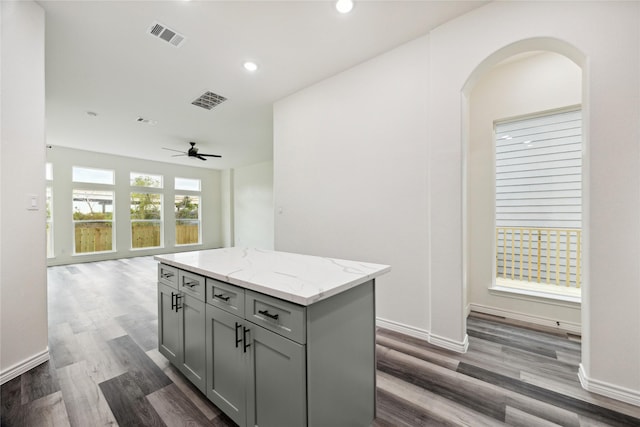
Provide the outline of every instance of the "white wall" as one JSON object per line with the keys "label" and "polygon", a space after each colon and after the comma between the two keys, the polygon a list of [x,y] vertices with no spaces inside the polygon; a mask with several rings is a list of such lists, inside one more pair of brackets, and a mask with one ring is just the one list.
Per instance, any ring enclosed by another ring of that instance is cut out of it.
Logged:
{"label": "white wall", "polygon": [[[0,2],[1,26],[1,110],[0,229],[1,233],[0,256],[0,384],[48,359],[46,267],[45,256],[45,183],[44,179],[45,151],[44,68],[44,12],[35,2]],[[36,195],[39,205],[38,210],[26,210],[27,195]]]}
{"label": "white wall", "polygon": [[462,92],[469,81],[481,77],[483,71],[512,54],[527,50],[554,48],[574,59],[583,66],[586,140],[585,177],[583,190],[585,277],[583,292],[583,357],[581,367],[581,381],[589,389],[640,405],[640,272],[637,261],[640,256],[640,177],[640,145],[638,141],[640,130],[640,83],[639,2],[493,2],[442,26],[431,32],[431,124],[431,160],[431,235],[440,252],[449,256],[432,256],[431,288],[433,317],[438,319],[438,330],[447,335],[464,334],[464,325],[444,322],[449,316],[462,317],[463,308],[457,305],[465,293],[463,276],[455,283],[445,283],[444,278],[464,265],[462,228],[463,220],[463,199],[464,146],[461,134],[465,136],[467,104]]}
{"label": "white wall", "polygon": [[274,218],[273,195],[273,162],[270,161],[234,169],[233,174],[233,208],[234,246],[243,247],[252,247],[266,249],[274,249]]}
{"label": "white wall", "polygon": [[417,335],[425,337],[429,329],[429,295],[427,286],[429,255],[427,245],[427,119],[428,37],[423,37],[297,93],[274,105],[274,148],[275,248],[279,250],[389,264],[393,271],[377,280],[377,315],[400,326],[406,326]]}
{"label": "white wall", "polygon": [[495,246],[495,146],[493,132],[493,121],[580,104],[582,91],[582,77],[580,67],[564,56],[549,51],[497,66],[479,80],[473,88],[470,97],[470,129],[467,155],[468,281],[468,303],[477,308],[489,308],[513,315],[528,316],[532,319],[537,318],[540,322],[568,324],[577,328],[581,322],[580,305],[530,299],[512,298],[501,295],[491,294],[488,289],[494,284]]}
{"label": "white wall", "polygon": [[[223,244],[222,229],[221,172],[217,170],[150,161],[54,146],[47,150],[47,161],[53,164],[53,219],[54,243],[55,258],[49,258],[49,265],[54,265],[138,256],[221,247]],[[79,166],[115,170],[115,240],[117,252],[73,255],[72,192],[73,188],[85,188],[84,184],[72,183],[72,166]],[[162,175],[164,184],[164,247],[153,249],[131,249],[130,200],[130,172],[136,172]],[[201,179],[201,214],[202,240],[201,245],[175,246],[174,207],[174,177]]]}
{"label": "white wall", "polygon": [[555,49],[579,62],[584,67],[585,126],[587,130],[584,191],[585,263],[583,298],[583,354],[581,378],[587,388],[640,405],[640,252],[640,143],[640,109],[639,12],[637,2],[493,2],[433,30],[428,37],[423,37],[282,100],[274,108],[274,185],[276,213],[275,249],[392,264],[393,271],[378,281],[377,302],[379,316],[446,346],[463,350],[467,341],[465,325],[466,273],[465,239],[466,235],[465,154],[463,139],[468,133],[468,104],[463,90],[499,61],[522,51]]}

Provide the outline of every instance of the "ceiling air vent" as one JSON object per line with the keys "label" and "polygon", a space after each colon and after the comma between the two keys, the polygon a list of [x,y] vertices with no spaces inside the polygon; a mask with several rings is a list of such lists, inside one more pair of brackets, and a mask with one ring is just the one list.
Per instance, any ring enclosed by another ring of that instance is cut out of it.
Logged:
{"label": "ceiling air vent", "polygon": [[206,109],[210,110],[219,104],[227,100],[227,98],[209,91],[208,91],[193,101],[192,104]]}
{"label": "ceiling air vent", "polygon": [[148,34],[163,40],[175,47],[179,47],[182,45],[186,38],[182,35],[162,24],[156,21],[151,26],[148,30]]}

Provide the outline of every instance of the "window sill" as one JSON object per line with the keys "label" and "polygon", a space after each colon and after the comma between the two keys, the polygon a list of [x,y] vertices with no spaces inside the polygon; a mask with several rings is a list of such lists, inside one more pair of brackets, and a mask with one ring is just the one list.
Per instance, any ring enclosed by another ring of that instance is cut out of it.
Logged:
{"label": "window sill", "polygon": [[114,250],[109,250],[105,251],[87,252],[77,253],[73,253],[72,255],[73,257],[78,256],[86,256],[112,253],[116,253],[118,251]]}
{"label": "window sill", "polygon": [[581,289],[560,287],[553,285],[540,284],[507,279],[497,278],[495,284],[488,289],[491,294],[507,297],[541,302],[575,308],[581,305]]}

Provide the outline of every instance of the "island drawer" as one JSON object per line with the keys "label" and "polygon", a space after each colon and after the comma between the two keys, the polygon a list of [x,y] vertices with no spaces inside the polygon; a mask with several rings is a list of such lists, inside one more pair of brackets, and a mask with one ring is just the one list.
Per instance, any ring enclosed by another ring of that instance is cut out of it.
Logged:
{"label": "island drawer", "polygon": [[205,303],[205,292],[206,286],[205,277],[197,274],[181,270],[179,270],[178,279],[179,290],[184,292]]}
{"label": "island drawer", "polygon": [[207,289],[207,303],[208,303],[240,317],[244,317],[245,309],[245,293],[244,289],[215,279],[208,278],[206,279]]}
{"label": "island drawer", "polygon": [[178,289],[178,269],[174,267],[169,266],[165,264],[158,264],[158,282],[163,283],[174,288]]}
{"label": "island drawer", "polygon": [[255,292],[250,290],[246,290],[245,297],[245,318],[253,323],[272,331],[301,344],[306,343],[306,314],[305,307],[276,298]]}

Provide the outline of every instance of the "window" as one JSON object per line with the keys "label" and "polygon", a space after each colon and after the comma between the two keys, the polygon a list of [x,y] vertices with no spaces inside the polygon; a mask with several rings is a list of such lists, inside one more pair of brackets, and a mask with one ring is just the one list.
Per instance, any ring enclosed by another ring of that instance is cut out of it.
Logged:
{"label": "window", "polygon": [[175,177],[175,189],[178,190],[196,191],[197,192],[201,191],[201,179],[192,179]]}
{"label": "window", "polygon": [[145,174],[133,172],[130,173],[130,186],[142,187],[159,188],[163,188],[163,177],[160,175]]}
{"label": "window", "polygon": [[200,235],[200,196],[192,195],[175,195],[175,202],[176,234],[176,245],[198,244],[201,242]]}
{"label": "window", "polygon": [[143,192],[132,192],[130,201],[131,203],[130,209],[132,248],[150,248],[162,246],[162,195],[157,193]]}
{"label": "window", "polygon": [[52,181],[53,179],[53,168],[52,163],[47,162],[45,166],[45,179],[48,181]]}
{"label": "window", "polygon": [[518,281],[524,284],[556,285],[556,289],[579,289],[581,282],[582,168],[582,125],[581,110],[574,109],[557,112],[545,113],[521,119],[496,123],[496,276],[502,283]]}
{"label": "window", "polygon": [[175,189],[183,193],[175,195],[176,241],[176,245],[182,245],[197,244],[201,243],[200,210],[200,201],[201,179],[196,179],[175,177]]}
{"label": "window", "polygon": [[113,233],[114,191],[74,189],[72,198],[73,208],[74,238],[74,254],[82,254],[109,251],[114,250]]}
{"label": "window", "polygon": [[98,169],[74,166],[72,169],[72,181],[77,182],[99,184],[103,184],[114,185],[114,171],[110,170]]}

